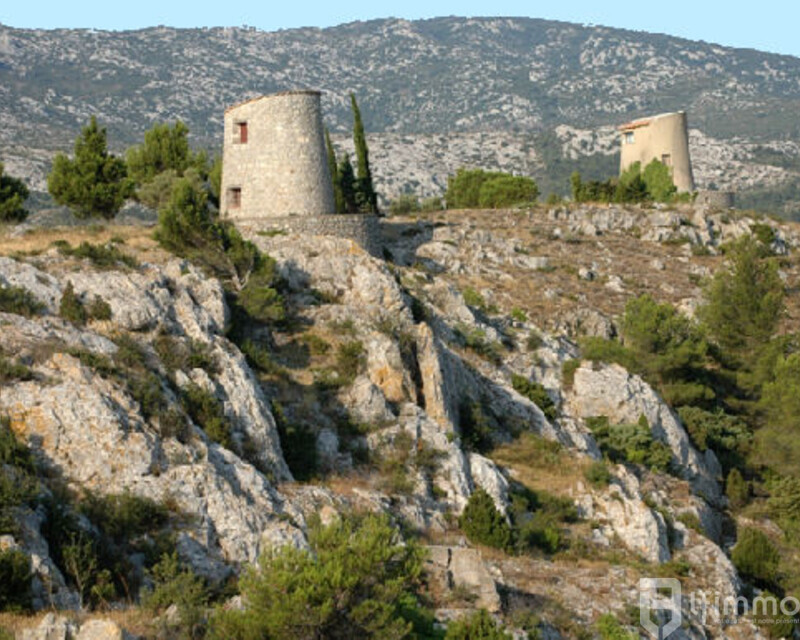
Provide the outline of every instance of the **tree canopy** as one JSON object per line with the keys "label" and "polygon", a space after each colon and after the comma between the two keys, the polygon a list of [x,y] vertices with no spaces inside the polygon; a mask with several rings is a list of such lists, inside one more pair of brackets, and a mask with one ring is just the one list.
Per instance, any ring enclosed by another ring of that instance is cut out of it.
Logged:
{"label": "tree canopy", "polygon": [[62,154],[56,155],[51,172],[48,177],[48,190],[57,203],[70,207],[78,218],[101,217],[108,219],[113,218],[122,206],[126,198],[132,195],[133,183],[128,177],[125,162],[108,152],[106,130],[98,125],[96,117],[92,116],[89,124],[82,131],[75,141],[73,160]]}
{"label": "tree canopy", "polygon": [[0,162],[0,222],[20,222],[24,221],[28,214],[23,205],[29,194],[27,186],[19,179],[4,174],[4,165]]}
{"label": "tree canopy", "polygon": [[385,515],[348,516],[327,526],[317,524],[310,526],[307,550],[288,547],[260,556],[257,569],[250,569],[239,579],[245,610],[220,612],[212,621],[211,638],[254,638],[292,639],[297,638],[366,638],[397,639],[410,637],[414,626],[412,619],[417,608],[415,595],[421,570],[421,552],[418,545],[410,541],[404,542]]}

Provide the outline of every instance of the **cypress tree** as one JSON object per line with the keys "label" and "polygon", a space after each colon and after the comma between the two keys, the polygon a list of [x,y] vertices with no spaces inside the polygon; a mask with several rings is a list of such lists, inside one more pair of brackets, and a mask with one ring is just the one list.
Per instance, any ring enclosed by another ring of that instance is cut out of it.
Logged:
{"label": "cypress tree", "polygon": [[354,94],[350,93],[351,104],[354,120],[354,128],[353,132],[355,149],[357,161],[356,201],[358,205],[358,210],[374,213],[378,213],[377,200],[377,195],[374,190],[369,162],[368,151],[361,114]]}
{"label": "cypress tree", "polygon": [[330,136],[329,130],[325,127],[325,139],[327,154],[327,160],[331,177],[333,188],[335,207],[335,213],[345,213],[345,206],[340,177],[335,153]]}
{"label": "cypress tree", "polygon": [[345,153],[343,158],[339,164],[337,172],[339,185],[339,190],[341,194],[343,206],[343,213],[354,213],[358,211],[356,187],[356,180],[350,159],[349,154]]}

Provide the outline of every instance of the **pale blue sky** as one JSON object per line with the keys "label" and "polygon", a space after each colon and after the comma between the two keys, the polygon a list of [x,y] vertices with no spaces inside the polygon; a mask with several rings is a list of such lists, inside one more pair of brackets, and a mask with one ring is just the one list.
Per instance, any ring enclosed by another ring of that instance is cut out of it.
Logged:
{"label": "pale blue sky", "polygon": [[386,0],[382,2],[361,0],[329,0],[325,2],[289,1],[234,2],[198,0],[54,0],[50,2],[3,0],[0,9],[0,23],[16,27],[34,28],[81,27],[118,30],[134,29],[162,24],[176,27],[235,26],[250,25],[268,31],[306,26],[331,26],[356,20],[390,17],[413,19],[452,15],[465,16],[522,16],[560,20],[585,24],[595,24],[674,35],[696,40],[800,56],[800,3],[796,0],[761,0],[757,2],[705,0],[647,0],[636,2],[616,2],[612,0],[551,0],[544,2],[513,0]]}

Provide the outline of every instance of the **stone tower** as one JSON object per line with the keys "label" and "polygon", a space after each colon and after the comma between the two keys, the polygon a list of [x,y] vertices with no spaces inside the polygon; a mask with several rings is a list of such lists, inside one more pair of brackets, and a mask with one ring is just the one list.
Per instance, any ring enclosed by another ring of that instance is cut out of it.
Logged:
{"label": "stone tower", "polygon": [[636,161],[640,162],[642,169],[654,159],[660,160],[671,169],[673,180],[679,192],[693,192],[695,188],[689,152],[687,120],[685,111],[662,114],[629,122],[619,128],[621,135],[621,150],[620,173]]}
{"label": "stone tower", "polygon": [[220,208],[222,217],[236,221],[293,216],[317,216],[336,212],[323,132],[320,91],[298,90],[262,96],[228,108],[224,117],[223,165]]}

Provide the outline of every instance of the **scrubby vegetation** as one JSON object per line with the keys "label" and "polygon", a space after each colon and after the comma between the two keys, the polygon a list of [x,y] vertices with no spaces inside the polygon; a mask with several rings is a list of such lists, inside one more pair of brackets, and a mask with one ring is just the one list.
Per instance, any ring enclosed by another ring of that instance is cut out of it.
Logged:
{"label": "scrubby vegetation", "polygon": [[535,181],[529,178],[498,172],[489,172],[479,169],[471,169],[461,168],[453,175],[448,176],[448,184],[445,198],[448,209],[488,208],[494,209],[535,202],[539,195],[539,191]]}
{"label": "scrubby vegetation", "polygon": [[573,172],[570,179],[573,201],[578,203],[587,202],[595,202],[638,203],[650,201],[661,202],[669,202],[688,199],[690,194],[678,194],[668,167],[658,160],[654,159],[642,170],[640,162],[636,162],[631,165],[618,177],[613,177],[603,181],[597,180],[583,181],[579,172]]}
{"label": "scrubby vegetation", "polygon": [[384,516],[368,515],[345,517],[326,526],[316,523],[309,528],[309,550],[301,550],[291,547],[260,556],[258,569],[247,570],[238,583],[246,604],[244,610],[219,610],[212,620],[210,637],[228,640],[259,637],[280,638],[317,637],[324,638],[362,637],[367,638],[408,637],[413,632],[425,635],[431,634],[430,618],[425,613],[416,594],[420,586],[421,550],[412,540],[402,542],[398,532]]}

